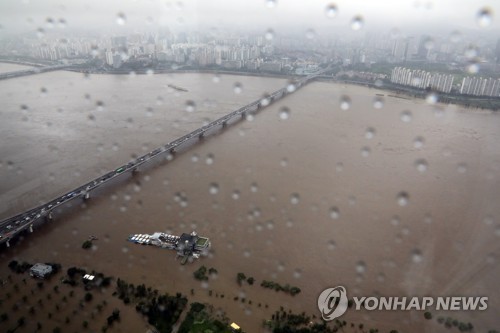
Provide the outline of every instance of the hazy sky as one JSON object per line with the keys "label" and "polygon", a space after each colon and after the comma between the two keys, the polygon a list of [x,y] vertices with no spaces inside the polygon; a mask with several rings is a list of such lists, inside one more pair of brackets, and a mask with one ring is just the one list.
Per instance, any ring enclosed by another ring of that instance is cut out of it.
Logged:
{"label": "hazy sky", "polygon": [[[333,29],[349,28],[351,20],[358,15],[363,18],[362,32],[380,28],[388,30],[393,28],[417,30],[433,27],[447,33],[455,29],[474,29],[480,32],[500,34],[500,0],[437,0],[433,1],[421,0],[348,0],[330,1],[308,0],[207,0],[168,1],[148,0],[122,0],[118,1],[98,0],[0,0],[0,22],[3,33],[18,32],[35,32],[39,28],[50,30],[47,19],[51,19],[56,23],[62,18],[67,23],[66,28],[95,30],[106,29],[106,32],[115,32],[161,26],[166,26],[173,30],[214,28],[224,30],[234,28],[265,32],[269,28],[277,33],[284,32],[288,29],[313,29],[320,34]],[[327,7],[333,3],[337,9],[336,14],[333,18],[327,15]],[[478,20],[478,13],[485,8],[491,15],[485,15],[482,20]]]}

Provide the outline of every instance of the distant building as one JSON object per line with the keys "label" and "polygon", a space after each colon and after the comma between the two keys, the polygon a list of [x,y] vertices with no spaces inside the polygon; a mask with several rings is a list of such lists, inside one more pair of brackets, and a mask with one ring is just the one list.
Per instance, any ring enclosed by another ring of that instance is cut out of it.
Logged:
{"label": "distant building", "polygon": [[49,265],[44,264],[40,263],[37,263],[31,267],[30,270],[30,276],[35,277],[43,279],[51,275],[53,270],[51,266]]}
{"label": "distant building", "polygon": [[112,64],[114,68],[118,68],[121,67],[123,61],[121,55],[119,53],[115,53],[113,56],[112,60]]}
{"label": "distant building", "polygon": [[282,68],[282,63],[280,62],[264,62],[260,64],[260,69],[261,71],[274,72],[281,72]]}
{"label": "distant building", "polygon": [[463,78],[462,83],[460,90],[460,93],[463,94],[479,96],[500,97],[500,79],[487,78],[477,77],[471,77],[470,76]]}
{"label": "distant building", "polygon": [[105,55],[106,59],[106,64],[110,66],[114,65],[113,64],[113,55],[112,51],[106,51]]}
{"label": "distant building", "polygon": [[430,88],[437,91],[448,93],[450,92],[453,86],[454,76],[449,74],[436,73],[401,67],[395,67],[391,73],[391,82],[423,89]]}

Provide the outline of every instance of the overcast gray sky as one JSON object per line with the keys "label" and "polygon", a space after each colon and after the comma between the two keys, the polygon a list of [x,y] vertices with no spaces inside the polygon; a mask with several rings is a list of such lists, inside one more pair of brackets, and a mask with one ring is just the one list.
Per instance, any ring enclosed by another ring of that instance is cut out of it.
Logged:
{"label": "overcast gray sky", "polygon": [[[167,26],[173,30],[192,29],[214,27],[218,29],[245,28],[255,31],[264,31],[269,28],[279,33],[291,28],[311,28],[319,33],[343,27],[349,27],[353,17],[359,14],[364,20],[363,30],[399,28],[402,32],[407,28],[424,30],[429,27],[438,27],[450,31],[455,28],[462,29],[475,29],[489,33],[500,33],[500,0],[437,0],[433,1],[421,0],[341,0],[337,1],[301,0],[193,0],[180,1],[130,0],[111,1],[105,0],[0,0],[0,23],[4,33],[17,32],[34,32],[39,28],[47,28],[47,17],[57,21],[62,18],[67,22],[67,28],[87,29],[91,30],[108,29],[112,32],[121,30],[152,28],[159,26]],[[333,3],[338,10],[336,17],[328,17],[326,7]],[[478,13],[485,8],[492,15],[478,22]],[[124,25],[118,24],[117,16],[122,12],[126,20]]]}

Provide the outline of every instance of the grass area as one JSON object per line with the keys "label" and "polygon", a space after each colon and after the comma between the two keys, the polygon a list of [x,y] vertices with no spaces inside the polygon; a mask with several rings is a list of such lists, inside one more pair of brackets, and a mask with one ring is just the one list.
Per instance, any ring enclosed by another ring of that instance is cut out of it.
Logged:
{"label": "grass area", "polygon": [[233,333],[226,318],[222,317],[217,317],[211,307],[200,303],[195,302],[191,304],[191,307],[179,329],[178,333]]}

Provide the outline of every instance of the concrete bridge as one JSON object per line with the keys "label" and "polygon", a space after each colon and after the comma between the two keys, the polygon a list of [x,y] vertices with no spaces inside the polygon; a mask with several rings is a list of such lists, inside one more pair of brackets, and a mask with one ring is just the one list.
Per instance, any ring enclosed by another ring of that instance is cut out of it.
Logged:
{"label": "concrete bridge", "polygon": [[63,65],[58,65],[39,67],[16,71],[3,73],[0,73],[0,80],[2,80],[19,77],[24,76],[32,75],[46,72],[59,70],[71,68],[74,65],[67,65],[61,64]]}
{"label": "concrete bridge", "polygon": [[248,116],[256,113],[265,107],[291,94],[330,69],[327,68],[314,74],[304,77],[249,104],[240,108],[193,131],[145,154],[126,164],[120,166],[46,203],[19,214],[6,219],[0,222],[0,245],[5,244],[6,248],[11,246],[11,241],[22,233],[33,232],[35,228],[54,219],[56,216],[63,215],[65,211],[77,207],[84,201],[90,200],[93,192],[102,192],[103,188],[117,183],[117,179],[122,179],[139,172],[139,167],[156,162],[171,160],[175,154],[184,151],[193,143],[204,139],[240,121]]}

